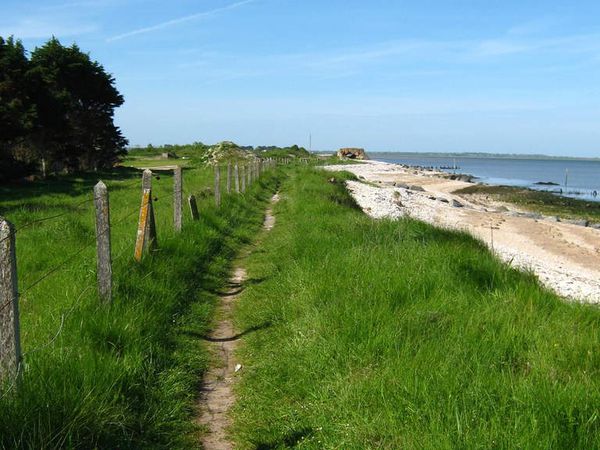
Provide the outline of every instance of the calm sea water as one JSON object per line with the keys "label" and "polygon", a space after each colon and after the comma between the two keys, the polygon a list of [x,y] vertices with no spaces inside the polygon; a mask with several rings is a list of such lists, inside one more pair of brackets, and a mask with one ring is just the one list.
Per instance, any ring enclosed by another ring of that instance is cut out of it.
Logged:
{"label": "calm sea water", "polygon": [[[488,184],[526,187],[539,190],[549,191],[575,198],[600,201],[600,161],[574,160],[557,160],[486,158],[423,157],[387,154],[383,155],[372,154],[373,159],[386,162],[438,168],[442,166],[454,167],[455,162],[458,167],[456,173],[468,174],[477,177],[477,181]],[[546,186],[535,184],[539,182],[556,182],[559,186]],[[441,169],[452,174],[453,169]]]}

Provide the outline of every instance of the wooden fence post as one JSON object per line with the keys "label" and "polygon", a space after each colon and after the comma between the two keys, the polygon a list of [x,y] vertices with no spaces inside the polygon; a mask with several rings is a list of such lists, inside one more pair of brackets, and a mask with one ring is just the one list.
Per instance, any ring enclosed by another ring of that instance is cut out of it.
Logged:
{"label": "wooden fence post", "polygon": [[182,228],[182,216],[183,212],[182,197],[182,168],[178,165],[174,170],[174,193],[173,191],[174,199],[173,203],[174,209],[174,228],[176,232],[180,232]]}
{"label": "wooden fence post", "polygon": [[231,162],[228,162],[227,169],[226,189],[227,194],[230,194],[231,192],[231,187],[232,169]]}
{"label": "wooden fence post", "polygon": [[246,189],[246,167],[247,166],[243,165],[241,167],[241,192],[244,193],[245,193]]}
{"label": "wooden fence post", "polygon": [[194,195],[190,195],[188,198],[188,202],[190,210],[191,218],[195,221],[199,220],[199,213],[197,205],[196,197]]}
{"label": "wooden fence post", "polygon": [[220,180],[220,166],[216,164],[215,169],[215,203],[217,207],[220,207],[221,203]]}
{"label": "wooden fence post", "polygon": [[239,172],[238,163],[236,163],[234,167],[234,173],[235,189],[236,193],[240,194],[240,185]]}
{"label": "wooden fence post", "polygon": [[109,198],[107,187],[101,180],[94,186],[94,200],[96,216],[97,265],[97,273],[98,291],[100,300],[108,303],[112,302],[112,274],[110,221]]}
{"label": "wooden fence post", "polygon": [[148,169],[145,169],[142,174],[142,192],[146,189],[151,189],[152,187],[152,171]]}
{"label": "wooden fence post", "polygon": [[17,277],[15,243],[15,229],[11,223],[0,217],[0,383],[9,380],[16,382],[20,374],[21,356]]}
{"label": "wooden fence post", "polygon": [[157,243],[156,229],[153,209],[151,189],[144,189],[140,211],[134,257],[139,262],[141,261],[144,253],[156,247]]}

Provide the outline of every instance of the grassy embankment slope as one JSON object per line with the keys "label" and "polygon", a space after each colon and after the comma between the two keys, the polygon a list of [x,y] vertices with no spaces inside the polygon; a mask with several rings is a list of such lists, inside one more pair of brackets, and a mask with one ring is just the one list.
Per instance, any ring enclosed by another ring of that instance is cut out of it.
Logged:
{"label": "grassy embankment slope", "polygon": [[261,329],[246,335],[242,351],[243,373],[238,392],[235,433],[244,448],[390,448],[600,448],[600,355],[600,312],[597,307],[566,303],[542,287],[532,275],[523,274],[498,261],[483,245],[468,235],[442,230],[413,220],[373,221],[358,210],[342,185],[325,182],[331,175],[306,169],[286,181],[281,188],[282,200],[276,207],[277,224],[260,249],[249,260],[249,287],[243,294],[237,310],[238,329]]}
{"label": "grassy embankment slope", "polygon": [[[207,364],[207,356],[200,342],[209,325],[217,293],[227,280],[230,260],[240,247],[249,241],[261,225],[265,205],[275,188],[279,175],[266,175],[242,196],[224,196],[222,209],[217,210],[212,196],[200,196],[201,220],[192,224],[185,209],[184,231],[178,236],[172,230],[172,177],[170,173],[153,180],[159,249],[139,266],[132,259],[141,194],[140,171],[123,168],[107,173],[63,177],[14,187],[0,187],[0,214],[15,223],[17,229],[34,220],[59,215],[51,220],[36,223],[17,232],[18,273],[21,296],[21,325],[25,367],[21,386],[8,392],[9,385],[0,386],[0,448],[190,448],[191,440],[193,407],[201,375]],[[110,194],[115,287],[113,305],[101,305],[97,299],[95,277],[95,239],[92,187],[100,177],[108,184]],[[184,194],[203,192],[213,185],[213,168],[184,169]],[[29,289],[32,284],[58,266],[58,270]]]}
{"label": "grassy embankment slope", "polygon": [[524,209],[550,216],[556,216],[569,219],[580,219],[587,220],[591,222],[600,223],[600,202],[587,201],[560,196],[547,192],[542,192],[530,189],[506,186],[473,185],[456,191],[453,193],[467,197],[472,196],[486,196],[494,200],[513,204]]}

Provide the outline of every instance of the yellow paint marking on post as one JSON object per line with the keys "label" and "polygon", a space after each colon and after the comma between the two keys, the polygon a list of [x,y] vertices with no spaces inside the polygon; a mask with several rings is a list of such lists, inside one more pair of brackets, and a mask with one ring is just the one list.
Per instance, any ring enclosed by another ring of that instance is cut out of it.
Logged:
{"label": "yellow paint marking on post", "polygon": [[139,262],[141,261],[144,253],[155,246],[156,242],[156,234],[154,217],[152,203],[152,196],[151,189],[144,189],[142,199],[138,224],[137,235],[135,247],[134,258]]}

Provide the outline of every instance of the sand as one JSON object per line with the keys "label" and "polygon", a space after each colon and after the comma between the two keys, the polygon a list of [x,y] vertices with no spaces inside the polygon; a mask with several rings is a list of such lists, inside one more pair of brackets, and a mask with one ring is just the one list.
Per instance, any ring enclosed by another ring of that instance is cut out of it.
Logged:
{"label": "sand", "polygon": [[[398,165],[372,161],[361,164],[327,166],[326,170],[335,171],[346,170],[360,177],[361,181],[349,181],[347,187],[362,209],[373,218],[396,218],[407,216],[446,228],[466,231],[483,241],[503,260],[518,268],[534,272],[542,283],[564,298],[574,301],[600,303],[600,230],[559,222],[552,218],[522,217],[522,210],[512,205],[489,201],[482,196],[468,200],[452,192],[472,184],[444,178],[438,173],[403,168]],[[424,191],[395,186],[394,183],[422,187]],[[453,206],[453,201],[460,202],[461,206]]]}

